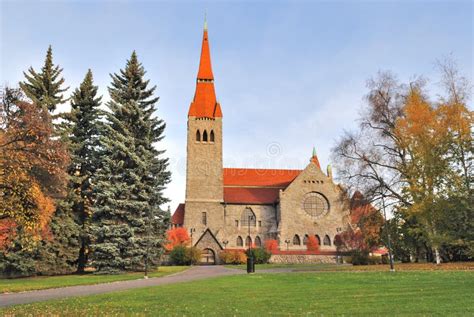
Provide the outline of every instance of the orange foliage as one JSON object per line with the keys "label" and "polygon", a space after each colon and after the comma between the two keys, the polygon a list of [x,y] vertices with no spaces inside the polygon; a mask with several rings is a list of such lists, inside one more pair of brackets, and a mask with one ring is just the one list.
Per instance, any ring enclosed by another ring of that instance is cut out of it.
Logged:
{"label": "orange foliage", "polygon": [[319,244],[316,238],[316,237],[311,235],[311,236],[308,237],[306,246],[308,251],[317,251],[319,248]]}
{"label": "orange foliage", "polygon": [[246,263],[247,257],[245,253],[241,250],[224,250],[219,253],[220,260],[221,259],[222,260],[224,264],[241,264]]}
{"label": "orange foliage", "polygon": [[175,246],[182,245],[189,245],[190,243],[190,238],[187,230],[183,227],[177,227],[179,228],[174,228],[167,231],[167,239],[168,243],[165,245],[165,249],[169,251],[172,250]]}
{"label": "orange foliage", "polygon": [[265,240],[265,249],[270,252],[278,250],[278,244],[277,240],[271,239],[267,239],[269,240]]}
{"label": "orange foliage", "polygon": [[68,162],[67,152],[59,140],[54,138],[51,120],[48,111],[32,104],[9,100],[6,93],[0,105],[0,190],[2,194],[2,202],[0,206],[0,217],[2,221],[0,229],[0,248],[6,248],[13,237],[21,230],[27,242],[37,241],[45,236],[48,232],[48,224],[55,209],[54,200],[50,197],[60,195],[64,187],[66,177],[65,168]]}

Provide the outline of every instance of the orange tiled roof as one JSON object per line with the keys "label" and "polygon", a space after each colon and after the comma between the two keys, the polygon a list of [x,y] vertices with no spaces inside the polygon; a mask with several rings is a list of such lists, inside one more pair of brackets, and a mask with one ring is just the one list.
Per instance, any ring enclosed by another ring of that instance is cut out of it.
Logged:
{"label": "orange tiled roof", "polygon": [[181,203],[183,204],[179,204],[177,208],[173,214],[171,218],[171,223],[177,225],[182,225],[184,222],[185,204]]}
{"label": "orange tiled roof", "polygon": [[245,204],[272,204],[276,202],[279,196],[279,188],[260,188],[238,187],[224,187],[224,203]]}
{"label": "orange tiled roof", "polygon": [[357,191],[353,194],[350,203],[351,220],[352,224],[358,224],[362,216],[368,215],[375,211],[376,210],[372,205],[371,203],[367,201],[361,192]]}
{"label": "orange tiled roof", "polygon": [[263,187],[270,187],[285,188],[303,171],[299,170],[277,169],[258,169],[236,168],[224,168],[223,171],[224,186],[227,187],[231,186],[242,187],[246,186]]}
{"label": "orange tiled roof", "polygon": [[217,102],[213,80],[214,80],[212,69],[209,45],[207,29],[204,29],[204,31],[200,61],[194,98],[189,109],[188,116],[192,116],[202,118],[202,117],[211,118],[222,117],[222,111],[219,103]]}

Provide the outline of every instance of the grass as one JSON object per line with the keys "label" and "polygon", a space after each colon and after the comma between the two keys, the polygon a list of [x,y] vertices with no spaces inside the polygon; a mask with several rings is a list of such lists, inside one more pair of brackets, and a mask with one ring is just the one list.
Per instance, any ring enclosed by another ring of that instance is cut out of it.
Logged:
{"label": "grass", "polygon": [[[256,264],[256,271],[260,270],[275,269],[290,269],[294,272],[317,271],[374,271],[389,271],[389,265],[369,265],[361,266],[326,264]],[[443,263],[439,265],[436,265],[432,263],[395,263],[395,270],[398,271],[465,271],[474,270],[474,262],[454,262],[452,263]],[[240,265],[228,265],[226,267],[246,270],[246,264]]]}
{"label": "grass", "polygon": [[[96,275],[92,274],[72,275],[41,277],[20,278],[14,279],[0,279],[0,293],[8,293],[61,287],[79,285],[84,285],[104,283],[136,279],[143,278],[144,272],[135,272],[113,275]],[[163,266],[158,269],[149,273],[149,277],[159,277],[183,271],[189,267],[169,266]]]}
{"label": "grass", "polygon": [[168,285],[83,297],[10,307],[0,311],[4,316],[37,316],[116,315],[123,316],[136,315],[185,316],[312,316],[316,315],[377,316],[381,315],[466,316],[474,314],[474,303],[472,299],[474,287],[474,272],[464,271],[431,271],[427,272],[358,272],[257,274],[228,276],[179,284]]}

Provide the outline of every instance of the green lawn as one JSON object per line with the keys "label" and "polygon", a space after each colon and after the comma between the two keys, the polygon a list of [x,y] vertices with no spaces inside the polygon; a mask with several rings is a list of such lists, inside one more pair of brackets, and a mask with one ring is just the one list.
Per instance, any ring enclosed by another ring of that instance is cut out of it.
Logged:
{"label": "green lawn", "polygon": [[65,315],[72,316],[85,315],[89,316],[104,315],[217,316],[259,316],[276,315],[281,316],[322,315],[371,316],[378,315],[467,316],[474,316],[474,272],[464,271],[431,271],[429,272],[364,272],[298,273],[263,274],[229,276],[180,284],[167,285],[106,294],[11,307],[3,310],[2,314],[6,316],[39,315]]}
{"label": "green lawn", "polygon": [[[143,277],[144,273],[142,272],[138,272],[134,273],[129,273],[113,275],[97,275],[91,274],[42,277],[21,278],[13,279],[0,279],[0,293],[13,292],[17,292],[42,289],[62,287],[66,286],[81,285],[104,283],[118,281],[138,279]],[[156,270],[149,273],[149,277],[159,277],[183,271],[189,267],[163,266]]]}

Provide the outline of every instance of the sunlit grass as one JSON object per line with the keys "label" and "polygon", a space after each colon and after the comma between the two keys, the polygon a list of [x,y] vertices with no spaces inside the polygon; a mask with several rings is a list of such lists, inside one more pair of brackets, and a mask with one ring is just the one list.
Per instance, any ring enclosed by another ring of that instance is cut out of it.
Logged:
{"label": "sunlit grass", "polygon": [[474,286],[474,272],[466,271],[418,271],[416,272],[359,272],[291,273],[240,275],[229,276],[178,284],[166,285],[105,294],[10,307],[3,310],[3,315],[8,316],[38,315],[43,316],[81,316],[115,315],[124,316],[134,315],[165,316],[266,316],[270,315],[287,316],[330,316],[334,315],[359,316],[392,316],[396,315],[417,316],[470,316],[474,315],[474,301],[472,301]]}

